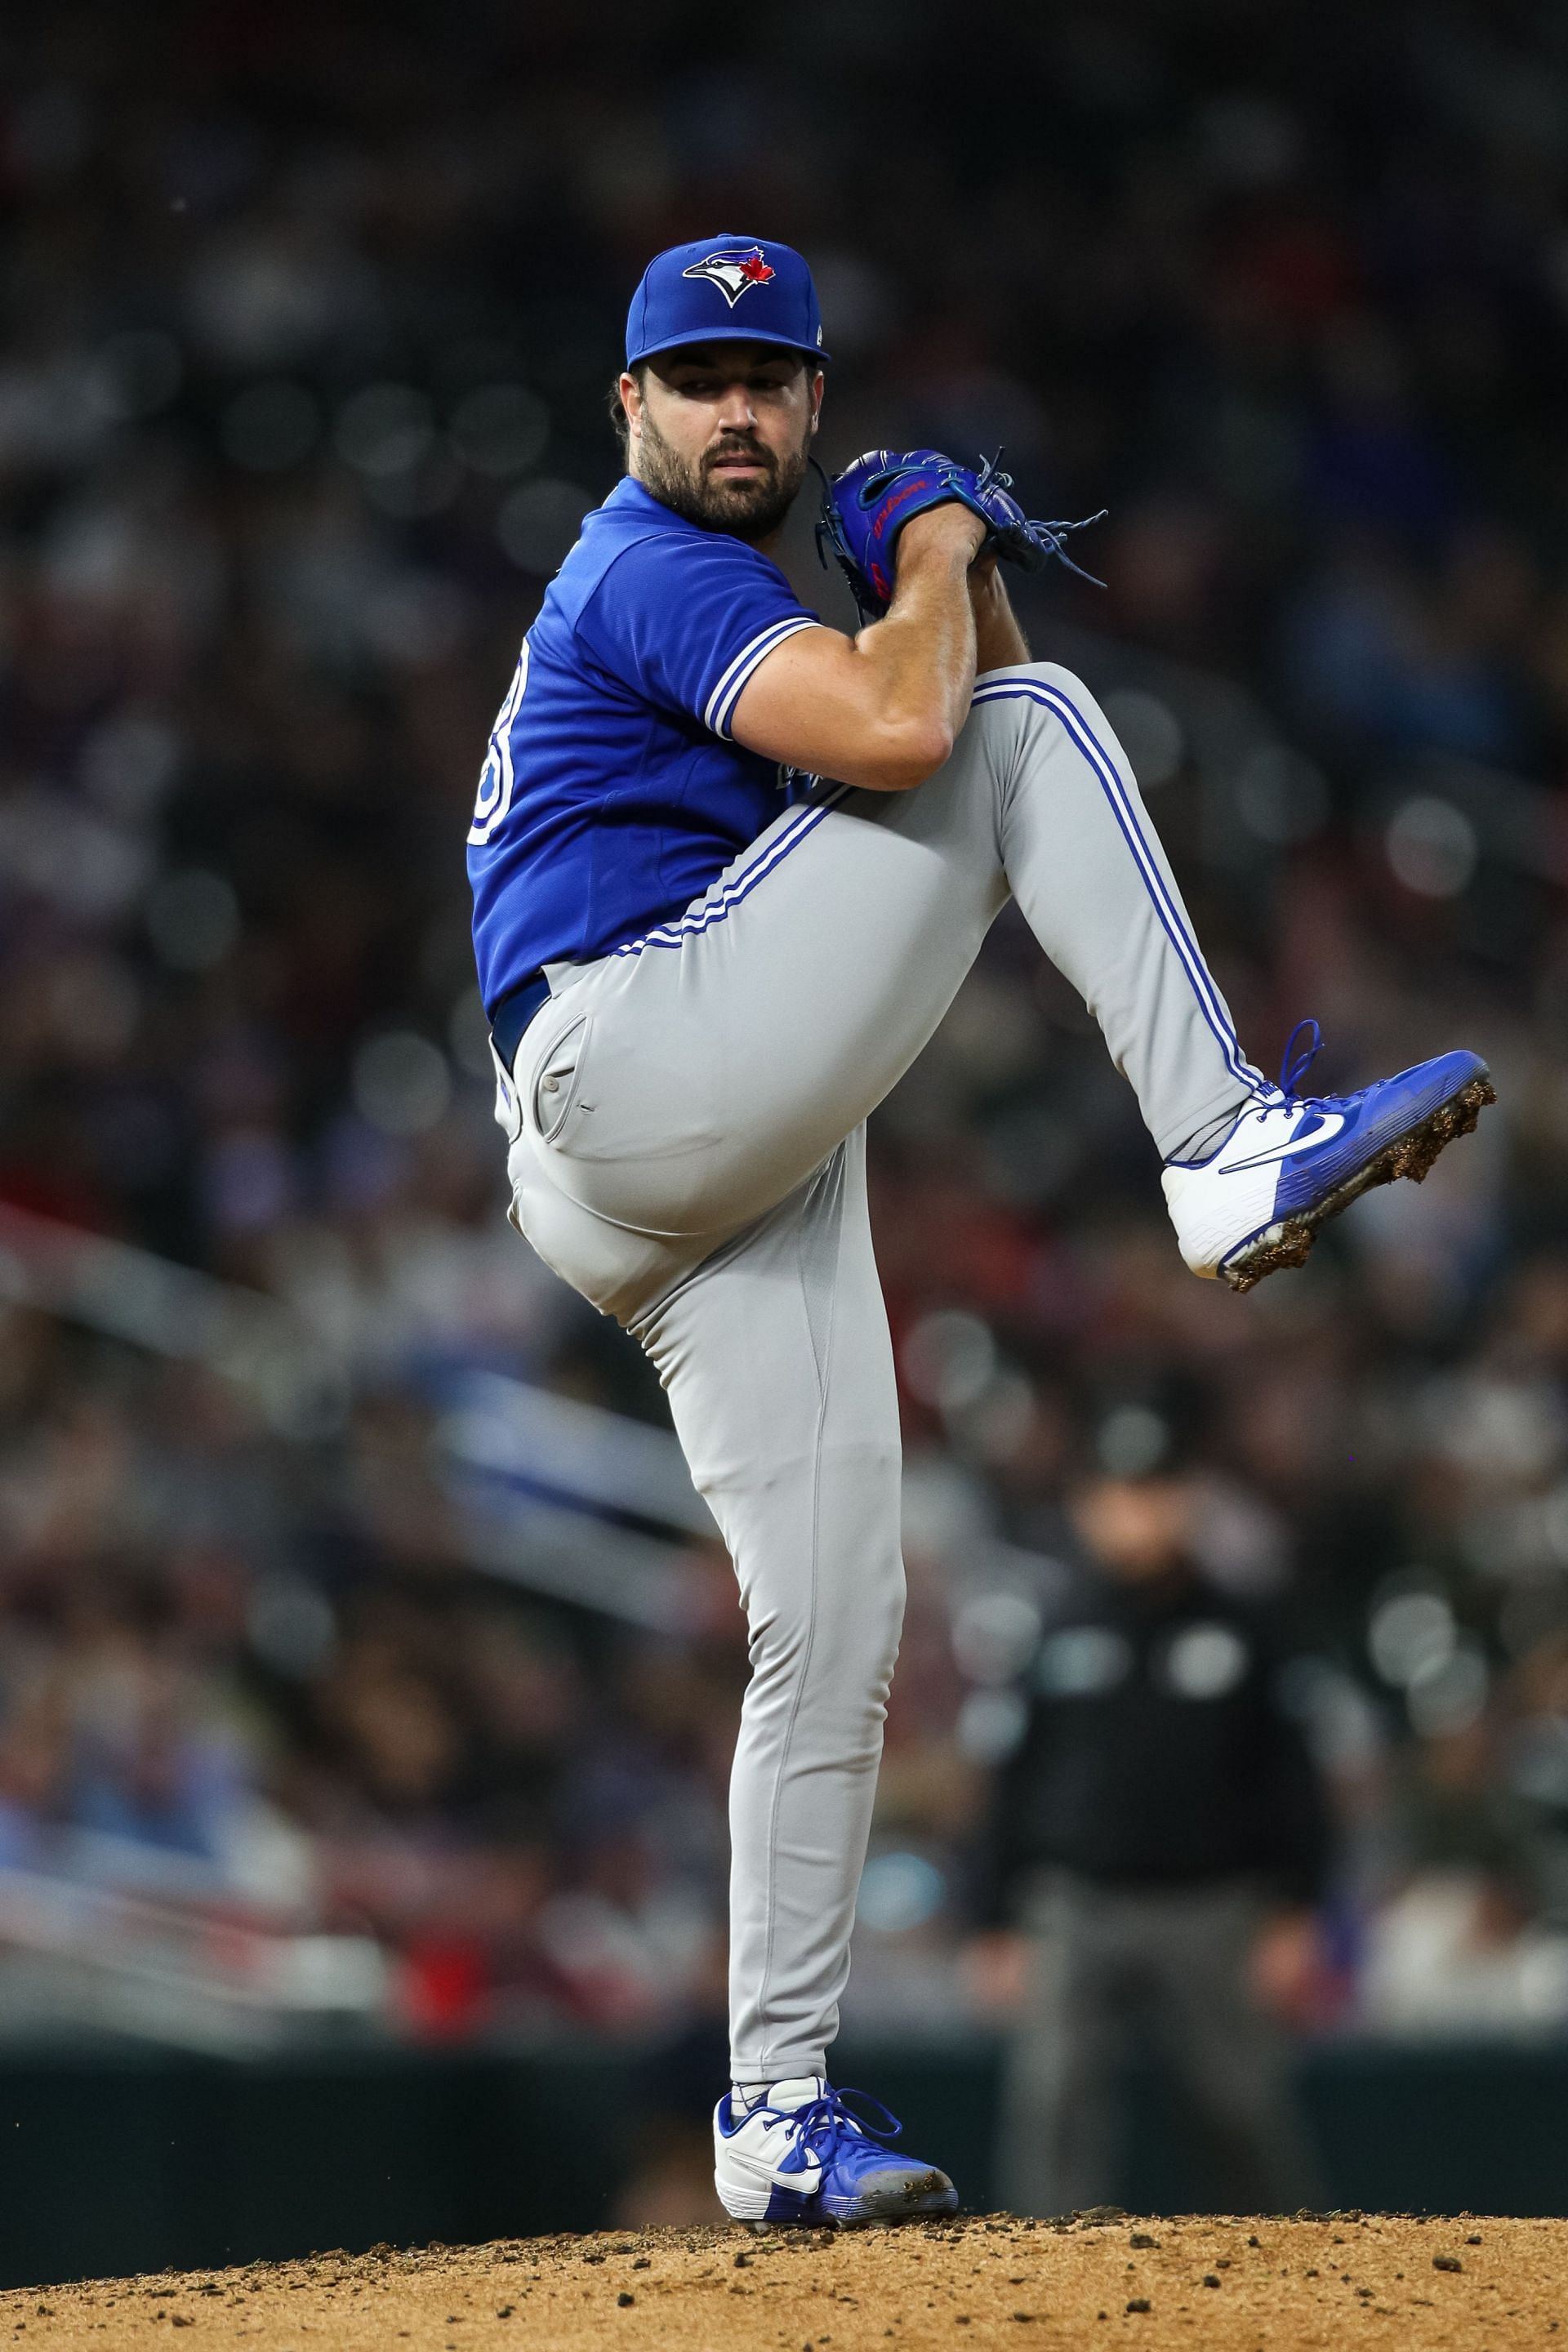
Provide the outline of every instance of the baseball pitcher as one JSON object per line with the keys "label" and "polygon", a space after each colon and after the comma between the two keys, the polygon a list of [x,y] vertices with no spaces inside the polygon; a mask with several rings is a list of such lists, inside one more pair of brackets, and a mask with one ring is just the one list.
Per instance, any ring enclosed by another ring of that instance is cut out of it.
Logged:
{"label": "baseball pitcher", "polygon": [[801,605],[770,554],[810,461],[828,362],[812,277],[798,253],[765,239],[721,236],[659,254],[633,296],[617,404],[627,468],[552,582],[491,732],[468,841],[478,972],[491,1028],[516,1224],[552,1269],[635,1334],[660,1373],[686,1457],[734,1559],[752,1660],[731,1786],[731,2083],[714,2115],[718,2193],[731,2214],[759,2225],[893,2221],[955,2210],[947,2175],[898,2151],[885,2109],[852,2111],[827,2081],[903,1608],[898,1398],[868,1215],[864,1122],[931,1037],[1008,897],[1094,1014],[1157,1146],[1178,1247],[1193,1271],[1240,1288],[1304,1258],[1321,1224],[1369,1186],[1425,1170],[1494,1096],[1482,1061],[1456,1050],[1347,1097],[1300,1092],[1313,1047],[1272,1085],[1246,1059],[1123,754],[1090,694],[1063,668],[1030,659],[997,560],[1033,569],[1061,551],[1061,526],[1031,523],[996,472],[930,451],[865,456],[832,485],[824,531],[856,587],[866,625],[848,637]]}

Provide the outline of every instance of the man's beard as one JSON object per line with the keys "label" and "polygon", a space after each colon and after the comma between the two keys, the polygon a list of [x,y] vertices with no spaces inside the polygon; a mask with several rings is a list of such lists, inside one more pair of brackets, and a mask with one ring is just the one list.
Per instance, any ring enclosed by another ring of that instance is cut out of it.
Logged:
{"label": "man's beard", "polygon": [[[800,488],[807,465],[805,446],[784,458],[748,435],[728,435],[694,459],[685,459],[659,433],[644,408],[637,477],[649,493],[692,522],[707,530],[727,531],[748,541],[763,539],[781,526]],[[714,459],[742,455],[766,468],[759,478],[742,480],[713,468]]]}

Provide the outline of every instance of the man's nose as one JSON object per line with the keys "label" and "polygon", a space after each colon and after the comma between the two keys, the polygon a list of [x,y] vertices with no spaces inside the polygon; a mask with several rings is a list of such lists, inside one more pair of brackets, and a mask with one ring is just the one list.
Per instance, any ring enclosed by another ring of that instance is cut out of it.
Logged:
{"label": "man's nose", "polygon": [[727,387],[719,404],[719,423],[727,429],[748,430],[754,428],[756,418],[749,387],[743,382],[737,382]]}

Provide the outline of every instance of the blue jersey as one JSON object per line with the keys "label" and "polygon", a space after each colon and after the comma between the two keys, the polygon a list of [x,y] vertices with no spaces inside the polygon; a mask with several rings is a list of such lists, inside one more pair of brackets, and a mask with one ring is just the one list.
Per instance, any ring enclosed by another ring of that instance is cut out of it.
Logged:
{"label": "blue jersey", "polygon": [[487,1010],[551,961],[596,960],[681,913],[778,814],[784,803],[779,767],[733,743],[729,730],[739,694],[766,654],[797,630],[817,625],[773,562],[736,537],[688,522],[628,476],[594,514],[547,593],[489,739],[468,849],[480,990]]}

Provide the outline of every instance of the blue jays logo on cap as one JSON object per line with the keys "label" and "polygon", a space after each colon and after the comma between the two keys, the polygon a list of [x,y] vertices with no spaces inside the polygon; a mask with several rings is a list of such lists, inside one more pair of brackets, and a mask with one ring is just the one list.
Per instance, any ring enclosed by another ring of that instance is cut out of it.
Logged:
{"label": "blue jays logo on cap", "polygon": [[686,268],[681,274],[684,278],[708,278],[720,288],[731,310],[744,293],[774,278],[776,272],[766,261],[760,247],[753,247],[749,253],[717,252]]}
{"label": "blue jays logo on cap", "polygon": [[668,249],[651,261],[632,300],[627,319],[626,365],[678,346],[728,340],[774,344],[799,352],[814,360],[826,360],[818,299],[809,269],[802,255],[787,246],[747,236],[719,236]]}

